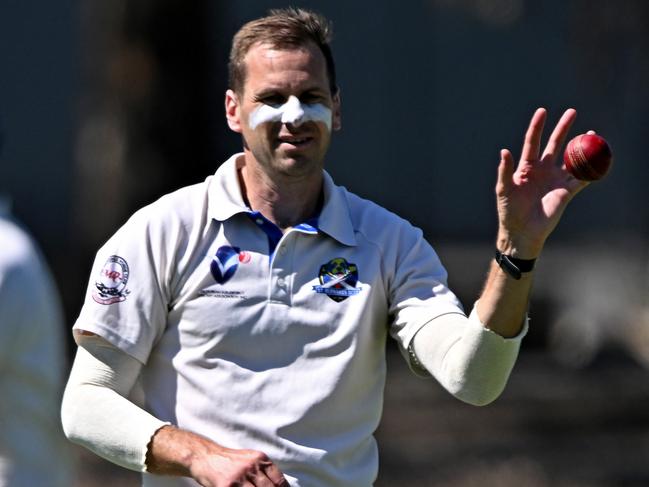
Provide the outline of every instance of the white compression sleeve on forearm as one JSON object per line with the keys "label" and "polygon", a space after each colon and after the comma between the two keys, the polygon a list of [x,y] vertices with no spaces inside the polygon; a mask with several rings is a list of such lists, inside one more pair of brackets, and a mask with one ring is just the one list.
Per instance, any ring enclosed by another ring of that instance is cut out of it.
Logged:
{"label": "white compression sleeve on forearm", "polygon": [[70,440],[87,448],[103,458],[129,469],[139,471],[146,471],[146,458],[147,448],[155,432],[163,426],[169,424],[159,420],[132,402],[127,398],[136,381],[142,366],[140,362],[98,337],[83,336],[80,342],[63,398],[61,413],[64,432]]}
{"label": "white compression sleeve on forearm", "polygon": [[414,337],[411,346],[417,360],[440,384],[457,398],[474,405],[485,405],[496,399],[503,391],[518,355],[522,338],[527,333],[527,321],[522,332],[516,337],[507,339],[486,328],[480,321],[475,306],[469,318],[457,313],[442,315],[423,326]]}

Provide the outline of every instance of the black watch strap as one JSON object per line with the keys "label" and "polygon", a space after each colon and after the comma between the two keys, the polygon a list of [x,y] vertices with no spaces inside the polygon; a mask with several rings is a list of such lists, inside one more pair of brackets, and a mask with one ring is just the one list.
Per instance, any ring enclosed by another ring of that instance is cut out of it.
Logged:
{"label": "black watch strap", "polygon": [[537,259],[531,259],[527,260],[523,259],[519,259],[503,254],[496,248],[495,255],[495,260],[502,269],[513,278],[517,280],[521,279],[522,273],[529,272],[533,270],[536,260]]}

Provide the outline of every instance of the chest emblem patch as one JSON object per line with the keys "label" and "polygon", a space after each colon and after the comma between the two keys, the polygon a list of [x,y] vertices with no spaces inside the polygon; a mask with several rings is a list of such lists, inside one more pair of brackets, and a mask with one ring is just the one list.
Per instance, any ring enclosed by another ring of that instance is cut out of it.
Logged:
{"label": "chest emblem patch", "polygon": [[351,296],[358,294],[362,289],[361,287],[356,287],[358,282],[358,270],[356,265],[352,263],[348,263],[345,258],[335,258],[320,267],[319,274],[319,279],[320,285],[313,286],[313,290],[317,293],[321,294],[325,294],[334,301],[340,302]]}
{"label": "chest emblem patch", "polygon": [[219,284],[223,284],[229,280],[235,273],[238,267],[239,262],[244,261],[245,257],[249,258],[247,253],[241,253],[239,248],[228,246],[220,246],[212,260],[210,266],[211,273],[214,278]]}

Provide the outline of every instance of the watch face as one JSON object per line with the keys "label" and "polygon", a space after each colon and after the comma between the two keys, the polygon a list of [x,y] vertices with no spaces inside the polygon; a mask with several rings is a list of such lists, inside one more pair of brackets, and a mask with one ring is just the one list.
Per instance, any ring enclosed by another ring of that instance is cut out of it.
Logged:
{"label": "watch face", "polygon": [[509,275],[513,278],[517,280],[521,279],[521,272],[519,268],[513,263],[510,257],[501,253],[497,249],[496,254],[496,260],[500,267]]}

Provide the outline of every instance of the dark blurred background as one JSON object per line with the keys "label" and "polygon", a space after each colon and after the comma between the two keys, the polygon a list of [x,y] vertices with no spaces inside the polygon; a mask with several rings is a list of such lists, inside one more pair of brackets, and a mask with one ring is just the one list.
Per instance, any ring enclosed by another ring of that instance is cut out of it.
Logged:
{"label": "dark blurred background", "polygon": [[[645,153],[649,130],[649,2],[593,0],[424,0],[404,2],[293,1],[291,5],[316,8],[334,21],[334,49],[343,102],[343,131],[335,135],[327,167],[339,184],[394,211],[421,227],[448,267],[451,285],[469,309],[477,295],[492,252],[495,229],[494,187],[499,149],[507,146],[517,155],[529,118],[537,106],[547,107],[552,125],[567,107],[577,108],[578,118],[571,135],[593,129],[610,140],[616,161],[608,177],[586,189],[571,204],[541,259],[531,311],[532,324],[510,384],[499,401],[483,409],[468,407],[451,398],[435,384],[412,377],[389,345],[390,376],[386,392],[385,418],[378,432],[382,464],[378,485],[649,485],[649,424],[649,198],[646,191],[649,169]],[[14,213],[25,223],[42,246],[57,279],[70,327],[80,309],[94,253],[134,210],[179,187],[202,180],[241,146],[238,137],[228,131],[222,110],[230,39],[242,23],[284,4],[270,1],[230,2],[164,0],[60,1],[5,0],[0,8],[0,121],[6,145],[0,160],[0,192],[11,197]],[[80,452],[79,486],[110,479],[112,485],[136,485],[136,477]],[[71,359],[74,347],[69,337],[67,354]]]}

